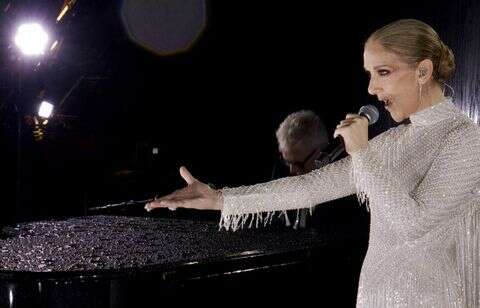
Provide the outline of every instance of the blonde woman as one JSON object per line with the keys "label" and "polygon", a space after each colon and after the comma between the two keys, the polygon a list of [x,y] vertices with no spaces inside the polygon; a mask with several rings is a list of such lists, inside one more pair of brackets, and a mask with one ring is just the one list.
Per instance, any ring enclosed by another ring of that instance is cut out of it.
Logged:
{"label": "blonde woman", "polygon": [[183,166],[180,171],[188,186],[147,205],[147,210],[159,207],[187,207],[201,209],[217,209],[222,211],[220,226],[228,230],[268,222],[274,211],[307,207],[355,193],[369,206],[371,213],[369,248],[362,267],[356,307],[480,307],[480,241],[479,237],[480,219],[480,129],[444,95],[445,82],[450,78],[454,69],[454,56],[432,28],[423,22],[409,19],[396,21],[377,30],[367,39],[364,49],[364,68],[370,77],[368,92],[382,101],[394,120],[400,122],[408,118],[411,122],[394,128],[368,141],[367,119],[351,113],[338,125],[334,135],[342,135],[349,157],[307,174],[256,185],[219,190],[215,190],[196,180]]}

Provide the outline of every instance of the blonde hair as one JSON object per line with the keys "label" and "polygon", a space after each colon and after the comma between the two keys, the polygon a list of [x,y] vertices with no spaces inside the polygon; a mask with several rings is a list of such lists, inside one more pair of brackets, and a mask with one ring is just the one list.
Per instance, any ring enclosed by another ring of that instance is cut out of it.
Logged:
{"label": "blonde hair", "polygon": [[279,146],[282,149],[293,146],[300,141],[306,145],[313,148],[319,146],[326,146],[329,141],[327,132],[325,126],[319,117],[312,110],[302,110],[288,115],[280,125],[276,132],[276,135]]}
{"label": "blonde hair", "polygon": [[434,29],[427,24],[421,21],[413,19],[403,19],[391,23],[373,32],[367,40],[365,44],[372,42],[376,42],[380,44],[389,51],[400,56],[408,63],[414,65],[425,59],[430,59],[433,64],[433,79],[442,84],[452,76],[455,66],[454,56],[452,50],[445,44],[442,41]]}

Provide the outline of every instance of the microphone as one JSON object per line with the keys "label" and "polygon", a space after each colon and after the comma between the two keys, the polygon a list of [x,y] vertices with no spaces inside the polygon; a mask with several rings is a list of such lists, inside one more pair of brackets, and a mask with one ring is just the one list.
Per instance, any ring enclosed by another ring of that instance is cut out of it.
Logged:
{"label": "microphone", "polygon": [[[334,161],[345,149],[345,145],[342,137],[338,136],[339,144],[335,145],[334,146],[333,150],[327,149],[328,155],[318,162],[319,168]],[[358,114],[367,118],[369,125],[376,123],[379,117],[379,113],[377,108],[373,105],[363,105],[359,110]]]}

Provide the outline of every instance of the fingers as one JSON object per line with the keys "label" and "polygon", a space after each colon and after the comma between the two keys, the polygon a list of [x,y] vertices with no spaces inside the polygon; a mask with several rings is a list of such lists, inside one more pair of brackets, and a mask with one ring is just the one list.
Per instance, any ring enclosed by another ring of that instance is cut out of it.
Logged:
{"label": "fingers", "polygon": [[181,189],[177,190],[170,194],[160,198],[156,198],[154,201],[150,202],[145,205],[145,210],[150,211],[156,208],[169,208],[170,210],[174,210],[178,207],[192,207],[192,201],[200,197],[199,194],[198,185],[203,185],[197,179],[193,177],[189,171],[183,166],[179,170],[181,176],[186,182],[188,186]]}
{"label": "fingers", "polygon": [[343,120],[336,126],[336,131],[335,129],[333,137],[335,138],[339,135],[343,136],[344,128],[348,127],[354,123],[355,121],[354,117],[349,119]]}
{"label": "fingers", "polygon": [[346,119],[357,118],[362,117],[358,114],[356,114],[350,113],[346,115]]}
{"label": "fingers", "polygon": [[347,128],[348,127],[357,122],[363,118],[357,114],[347,114],[346,119],[341,121],[340,122],[336,127],[333,137],[335,138],[340,135],[343,136],[343,134]]}
{"label": "fingers", "polygon": [[165,204],[166,201],[176,200],[183,197],[187,195],[187,192],[183,189],[179,189],[165,196],[158,198],[157,197],[152,201],[146,204],[144,208],[148,211],[153,210],[151,209],[157,208],[166,207]]}
{"label": "fingers", "polygon": [[195,199],[193,198],[173,198],[173,197],[169,199],[157,200],[150,202],[145,205],[145,210],[150,211],[157,208],[167,208],[172,211],[175,210],[180,207],[185,208],[195,208],[196,204],[195,203]]}
{"label": "fingers", "polygon": [[[362,121],[368,121],[366,118],[357,114],[347,114],[346,117],[346,119],[341,121],[340,122],[336,127],[337,129],[349,126],[357,122]],[[334,135],[335,137],[335,134]]]}
{"label": "fingers", "polygon": [[179,189],[169,194],[162,197],[156,198],[154,200],[155,202],[159,202],[171,199],[173,199],[181,197],[185,197],[191,195],[192,195],[193,192],[186,187],[187,188]]}
{"label": "fingers", "polygon": [[336,138],[340,135],[341,136],[343,136],[343,132],[345,131],[344,127],[339,127],[341,128],[337,128],[334,132],[334,133],[333,137]]}
{"label": "fingers", "polygon": [[183,165],[180,169],[180,174],[184,180],[185,180],[188,185],[190,185],[197,181],[191,174]]}
{"label": "fingers", "polygon": [[157,208],[169,208],[170,210],[174,210],[178,207],[182,206],[183,201],[174,198],[170,198],[170,199],[157,200],[150,202],[145,205],[145,210],[150,211]]}
{"label": "fingers", "polygon": [[144,208],[147,212],[151,211],[154,207],[153,206],[154,201],[150,202],[149,202],[145,204]]}
{"label": "fingers", "polygon": [[355,119],[346,119],[348,120],[344,120],[340,121],[340,122],[337,126],[337,128],[344,127],[344,126],[348,126],[355,122]]}
{"label": "fingers", "polygon": [[162,207],[161,201],[151,201],[153,202],[146,203],[144,207],[145,210],[149,212],[150,211],[156,208],[158,208]]}
{"label": "fingers", "polygon": [[148,212],[154,209],[159,208],[167,208],[172,211],[177,210],[175,209],[179,206],[168,205],[171,203],[165,203],[165,201],[161,201],[163,202],[151,202],[145,205],[144,209]]}
{"label": "fingers", "polygon": [[369,121],[367,117],[362,115],[356,114],[350,114],[350,113],[346,115],[346,119],[348,120],[352,120],[365,121],[368,123],[368,121]]}

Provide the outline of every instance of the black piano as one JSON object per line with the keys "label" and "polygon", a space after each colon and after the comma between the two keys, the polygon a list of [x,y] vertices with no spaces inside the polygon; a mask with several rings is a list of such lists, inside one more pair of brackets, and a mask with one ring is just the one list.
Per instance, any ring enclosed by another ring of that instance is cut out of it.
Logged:
{"label": "black piano", "polygon": [[365,243],[348,237],[331,239],[323,233],[313,228],[295,230],[273,226],[255,226],[234,232],[221,230],[215,222],[181,219],[103,215],[96,215],[57,220],[49,220],[23,223],[3,227],[1,236],[0,307],[158,307],[168,299],[180,303],[193,301],[197,303],[231,305],[224,302],[223,298],[230,298],[232,303],[285,302],[303,303],[316,302],[315,306],[354,307],[357,284]]}

